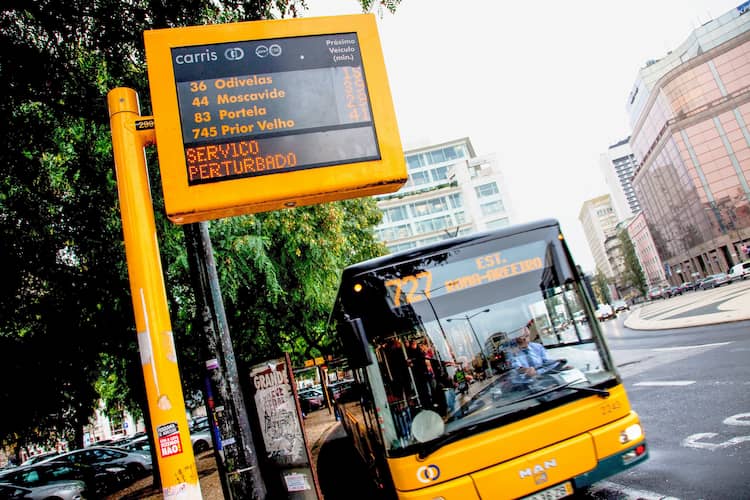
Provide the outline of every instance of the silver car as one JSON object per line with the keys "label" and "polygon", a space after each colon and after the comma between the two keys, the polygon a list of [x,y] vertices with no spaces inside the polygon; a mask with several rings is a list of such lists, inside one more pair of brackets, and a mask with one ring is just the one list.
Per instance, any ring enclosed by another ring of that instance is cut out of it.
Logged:
{"label": "silver car", "polygon": [[191,442],[195,454],[201,453],[213,447],[213,444],[211,434],[211,425],[209,420],[205,417],[199,418],[194,421],[190,428]]}
{"label": "silver car", "polygon": [[127,468],[134,477],[139,477],[144,476],[152,471],[152,462],[150,454],[138,451],[127,451],[119,448],[102,446],[92,446],[86,448],[75,450],[61,454],[41,462],[42,463],[53,460],[57,462],[82,463],[88,465],[119,465]]}
{"label": "silver car", "polygon": [[717,273],[704,278],[700,285],[701,289],[712,289],[714,288],[730,282],[728,275],[725,273]]}
{"label": "silver car", "polygon": [[8,483],[0,483],[0,498],[5,499],[17,499],[44,500],[52,498],[58,500],[84,500],[88,497],[85,482],[75,480],[73,481],[57,481],[36,485],[21,486]]}

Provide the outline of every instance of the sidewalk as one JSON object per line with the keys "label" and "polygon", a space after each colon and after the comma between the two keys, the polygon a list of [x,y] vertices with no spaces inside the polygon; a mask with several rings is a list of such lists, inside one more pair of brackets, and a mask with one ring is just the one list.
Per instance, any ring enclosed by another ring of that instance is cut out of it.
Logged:
{"label": "sidewalk", "polygon": [[701,326],[737,321],[750,320],[750,280],[743,281],[708,290],[696,290],[672,298],[653,301],[640,305],[625,319],[624,324],[627,328],[638,330],[663,330],[668,329]]}
{"label": "sidewalk", "polygon": [[303,422],[304,430],[308,446],[309,446],[311,451],[313,468],[317,468],[317,460],[321,447],[330,434],[334,432],[342,424],[336,418],[333,411],[325,408],[309,413]]}

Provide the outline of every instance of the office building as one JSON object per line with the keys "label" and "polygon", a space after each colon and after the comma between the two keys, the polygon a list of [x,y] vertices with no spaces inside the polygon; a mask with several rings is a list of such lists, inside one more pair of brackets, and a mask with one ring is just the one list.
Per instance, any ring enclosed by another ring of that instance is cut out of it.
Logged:
{"label": "office building", "polygon": [[600,167],[613,200],[614,205],[620,219],[624,220],[640,212],[640,207],[632,183],[632,179],[636,164],[636,160],[630,148],[629,137],[610,146],[606,154],[602,154],[600,158]]}
{"label": "office building", "polygon": [[[611,196],[607,194],[585,201],[579,213],[579,220],[583,227],[585,236],[594,259],[597,271],[603,273],[609,280],[614,280],[621,265],[617,261],[619,245],[617,241],[617,231],[618,217],[613,205]],[[621,251],[619,254],[621,259]]]}
{"label": "office building", "polygon": [[750,33],[749,2],[693,30],[685,42],[658,61],[650,61],[640,70],[627,104],[632,130],[630,145],[638,163],[633,179],[633,186],[667,279],[675,284],[686,276],[702,276],[723,271],[743,259],[742,247],[750,241]]}
{"label": "office building", "polygon": [[[649,287],[662,286],[667,284],[666,278],[663,266],[647,224],[643,212],[640,212],[628,223],[627,228],[630,239],[633,244],[635,252],[644,274]],[[686,282],[692,279],[687,277]]]}
{"label": "office building", "polygon": [[500,167],[494,155],[477,157],[469,139],[463,138],[457,140],[412,150],[405,152],[409,180],[398,192],[377,197],[379,207],[383,212],[383,219],[376,229],[375,234],[392,252],[412,248],[462,234],[507,226],[512,222],[507,190]]}

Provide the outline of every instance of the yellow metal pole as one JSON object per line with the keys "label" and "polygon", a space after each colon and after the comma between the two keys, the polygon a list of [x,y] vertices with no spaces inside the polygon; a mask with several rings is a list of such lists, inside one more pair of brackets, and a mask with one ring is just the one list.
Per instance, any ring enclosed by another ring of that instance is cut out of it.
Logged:
{"label": "yellow metal pole", "polygon": [[140,354],[157,457],[165,499],[202,499],[191,442],[168,309],[156,233],[144,148],[155,141],[153,118],[140,116],[140,109],[136,92],[128,88],[116,88],[107,93],[115,164],[126,253]]}

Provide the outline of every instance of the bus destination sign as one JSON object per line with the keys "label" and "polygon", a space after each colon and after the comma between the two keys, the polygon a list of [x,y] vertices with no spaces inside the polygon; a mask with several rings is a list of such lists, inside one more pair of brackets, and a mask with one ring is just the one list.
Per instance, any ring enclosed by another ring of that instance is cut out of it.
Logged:
{"label": "bus destination sign", "polygon": [[358,15],[239,23],[149,31],[145,36],[156,137],[167,215],[175,222],[181,223],[396,191],[406,180],[406,170],[373,15]]}
{"label": "bus destination sign", "polygon": [[310,36],[172,49],[188,180],[189,184],[195,184],[323,166],[380,159],[370,108],[368,91],[362,67],[361,53],[356,33]]}

